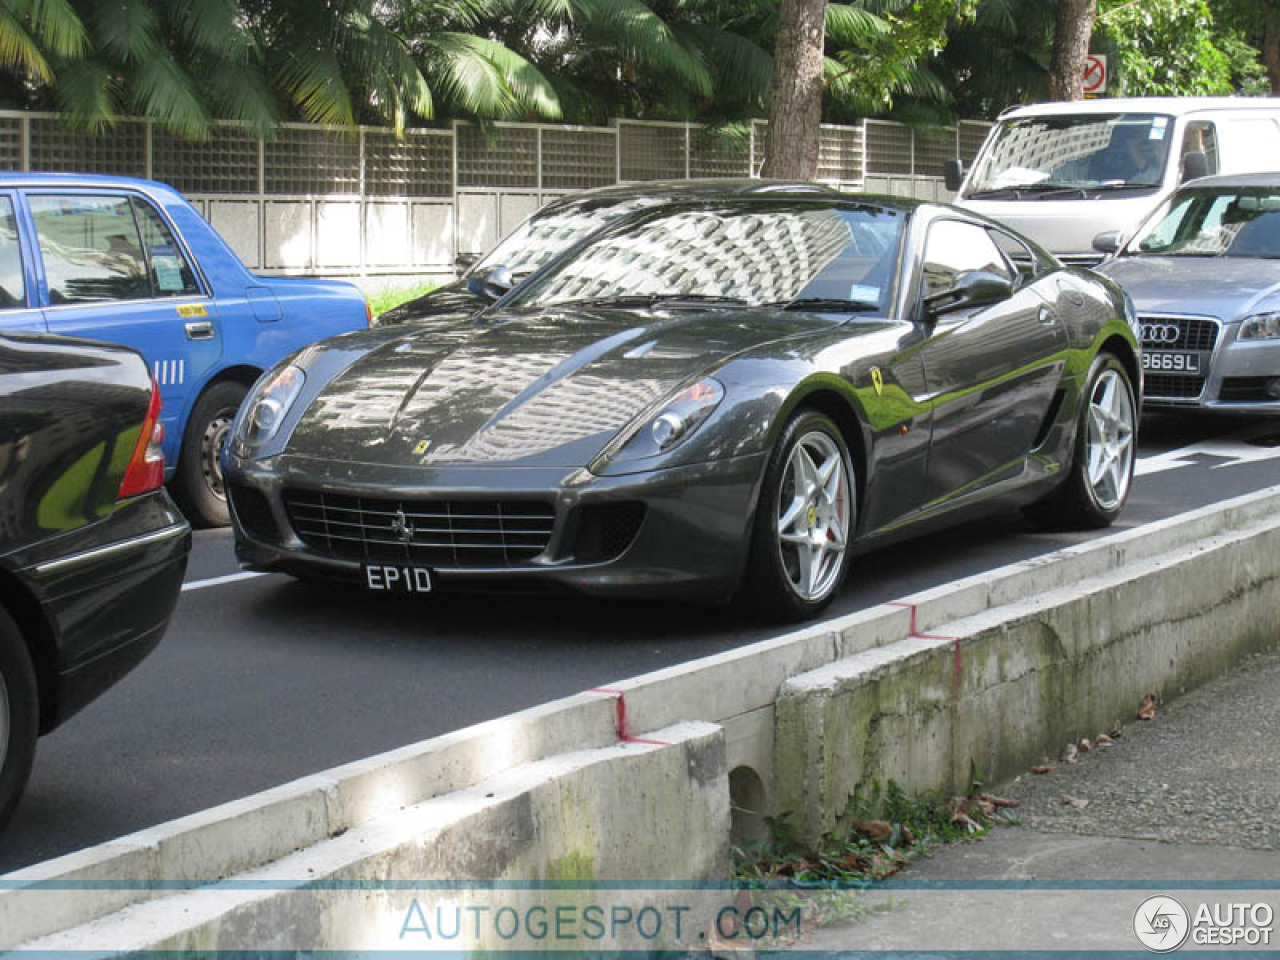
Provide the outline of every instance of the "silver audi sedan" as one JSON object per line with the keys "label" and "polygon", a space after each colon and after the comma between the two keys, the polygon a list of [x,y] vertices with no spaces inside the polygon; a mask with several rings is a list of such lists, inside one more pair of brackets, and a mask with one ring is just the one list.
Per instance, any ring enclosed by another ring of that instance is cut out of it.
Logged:
{"label": "silver audi sedan", "polygon": [[1145,378],[1144,408],[1191,408],[1235,413],[1280,413],[1280,173],[1207,177],[1193,181],[1176,191],[1123,246],[1117,234],[1100,234],[1093,243],[1099,251],[1116,254],[1096,269],[1120,283],[1134,300],[1140,322]]}

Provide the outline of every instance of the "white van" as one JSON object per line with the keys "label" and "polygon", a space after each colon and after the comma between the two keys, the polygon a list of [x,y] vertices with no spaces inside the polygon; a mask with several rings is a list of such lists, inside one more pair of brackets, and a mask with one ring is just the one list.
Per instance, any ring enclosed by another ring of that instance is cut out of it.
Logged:
{"label": "white van", "polygon": [[[992,129],[966,178],[957,162],[947,164],[947,187],[957,192],[956,204],[1000,221],[1040,243],[1067,263],[1094,264],[1126,237],[1182,182],[1209,174],[1260,172],[1280,169],[1280,98],[1120,98],[1032,105],[1007,110]],[[1114,231],[1120,234],[1103,240],[1095,250],[1094,237]]]}

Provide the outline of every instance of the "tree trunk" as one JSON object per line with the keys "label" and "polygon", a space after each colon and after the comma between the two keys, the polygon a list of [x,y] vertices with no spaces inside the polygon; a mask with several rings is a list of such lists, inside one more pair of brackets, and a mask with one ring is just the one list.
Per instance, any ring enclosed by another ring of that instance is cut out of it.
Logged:
{"label": "tree trunk", "polygon": [[766,158],[761,174],[766,177],[815,180],[818,172],[820,130],[824,76],[825,11],[828,0],[781,0],[765,151]]}
{"label": "tree trunk", "polygon": [[1092,32],[1097,13],[1097,0],[1058,0],[1051,64],[1048,79],[1048,93],[1051,100],[1075,101],[1083,98],[1084,70]]}
{"label": "tree trunk", "polygon": [[1261,54],[1273,95],[1280,95],[1280,11],[1274,3],[1263,3],[1263,34]]}

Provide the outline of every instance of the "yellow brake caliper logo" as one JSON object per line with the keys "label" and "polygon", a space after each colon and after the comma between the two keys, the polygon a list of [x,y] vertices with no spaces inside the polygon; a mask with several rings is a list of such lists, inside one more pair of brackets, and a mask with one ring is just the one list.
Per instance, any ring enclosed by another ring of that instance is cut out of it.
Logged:
{"label": "yellow brake caliper logo", "polygon": [[871,368],[871,378],[877,397],[883,394],[883,381],[881,372],[878,367]]}

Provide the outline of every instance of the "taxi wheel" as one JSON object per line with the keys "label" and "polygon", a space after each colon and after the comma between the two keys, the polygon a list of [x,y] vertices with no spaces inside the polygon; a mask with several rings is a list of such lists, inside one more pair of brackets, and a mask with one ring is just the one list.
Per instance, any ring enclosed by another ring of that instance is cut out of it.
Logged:
{"label": "taxi wheel", "polygon": [[229,515],[219,456],[236,413],[247,392],[247,388],[239,383],[224,380],[208,388],[195,405],[184,435],[174,486],[174,492],[188,518],[194,525],[210,527],[228,525]]}
{"label": "taxi wheel", "polygon": [[25,645],[16,625],[4,610],[0,608],[0,830],[9,820],[25,787],[34,758],[38,729],[38,697],[35,673]]}

